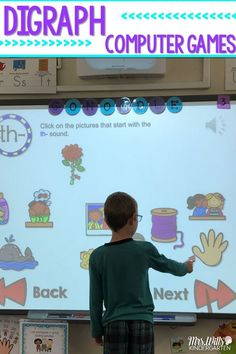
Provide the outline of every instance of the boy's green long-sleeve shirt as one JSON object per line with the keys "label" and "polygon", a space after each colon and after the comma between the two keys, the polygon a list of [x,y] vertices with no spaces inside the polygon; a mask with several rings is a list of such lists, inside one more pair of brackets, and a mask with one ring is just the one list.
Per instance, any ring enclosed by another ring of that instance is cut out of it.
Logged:
{"label": "boy's green long-sleeve shirt", "polygon": [[[183,276],[188,272],[187,265],[167,258],[159,253],[152,243],[144,241],[135,241],[131,238],[120,241],[106,244],[98,248],[91,254],[89,263],[90,281],[90,312],[92,332],[92,337],[99,337],[103,335],[103,327],[110,322],[118,320],[145,320],[153,323],[153,314],[154,306],[152,297],[149,286],[148,269],[152,268],[161,272],[170,273],[177,276]],[[104,304],[105,311],[103,314],[103,305]]]}

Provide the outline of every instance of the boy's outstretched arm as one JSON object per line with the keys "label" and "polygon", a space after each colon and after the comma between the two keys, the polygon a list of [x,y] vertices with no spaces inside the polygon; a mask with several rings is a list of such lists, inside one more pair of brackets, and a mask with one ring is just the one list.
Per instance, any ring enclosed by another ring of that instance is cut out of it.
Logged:
{"label": "boy's outstretched arm", "polygon": [[168,273],[172,274],[176,276],[183,276],[193,271],[193,258],[189,258],[186,262],[178,262],[174,260],[170,259],[163,255],[159,253],[155,246],[153,244],[149,243],[149,267],[159,271],[161,272]]}

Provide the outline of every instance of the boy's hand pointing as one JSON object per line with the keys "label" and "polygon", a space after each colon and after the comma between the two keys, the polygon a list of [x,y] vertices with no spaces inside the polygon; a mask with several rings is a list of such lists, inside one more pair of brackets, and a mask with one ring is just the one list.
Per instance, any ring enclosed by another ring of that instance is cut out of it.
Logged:
{"label": "boy's hand pointing", "polygon": [[188,257],[190,258],[185,262],[187,266],[188,270],[188,273],[191,273],[193,270],[193,263],[195,262],[195,258],[193,255],[192,257]]}

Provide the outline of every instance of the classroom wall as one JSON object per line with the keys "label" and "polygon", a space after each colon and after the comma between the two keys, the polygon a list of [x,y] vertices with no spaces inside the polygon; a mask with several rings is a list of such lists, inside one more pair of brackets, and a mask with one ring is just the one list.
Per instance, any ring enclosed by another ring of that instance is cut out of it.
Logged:
{"label": "classroom wall", "polygon": [[[212,336],[220,324],[230,322],[226,319],[201,319],[193,326],[181,326],[155,325],[155,354],[172,354],[170,340],[171,342],[171,338],[180,337],[184,339],[188,344],[188,336],[196,336],[204,339],[208,336]],[[102,347],[96,345],[93,340],[91,340],[89,329],[89,324],[71,324],[69,328],[69,354],[102,354]],[[199,351],[195,350],[190,351],[188,345],[186,345],[187,351],[183,351],[186,353],[199,354]],[[218,351],[214,351],[204,351],[201,353],[207,354],[211,353],[214,354],[218,354]],[[233,352],[229,354],[236,354]]]}
{"label": "classroom wall", "polygon": [[[208,59],[204,60],[200,58],[188,59],[185,58],[181,59],[167,59],[167,71],[165,77],[151,78],[127,78],[105,79],[85,81],[78,78],[75,73],[75,59],[61,59],[61,67],[58,71],[58,77],[57,81],[58,91],[56,95],[0,95],[0,100],[4,101],[8,99],[48,98],[59,97],[67,98],[72,97],[76,98],[93,97],[145,96],[200,95],[235,94],[235,91],[225,91],[225,78],[224,74],[225,66],[225,60],[221,58],[217,59]],[[212,336],[214,332],[221,323],[230,320],[216,319],[209,319],[199,319],[194,326],[166,326],[155,325],[155,354],[167,354],[171,353],[170,340],[173,337],[181,337],[196,336],[201,337]],[[83,323],[71,323],[69,326],[69,354],[97,354],[102,353],[102,348],[95,345],[90,336],[90,331],[89,324]],[[215,351],[207,351],[206,353],[218,353]],[[190,351],[194,354],[198,351]]]}
{"label": "classroom wall", "polygon": [[221,58],[201,59],[203,58],[181,58],[177,59],[171,58],[166,59],[166,74],[157,77],[127,78],[122,77],[116,78],[107,78],[86,80],[79,78],[76,72],[76,59],[70,58],[59,59],[59,63],[57,71],[57,94],[30,94],[22,95],[0,94],[0,100],[10,99],[41,98],[53,98],[57,97],[68,98],[101,97],[119,97],[125,95],[130,97],[139,95],[146,96],[152,96],[157,95],[161,96],[184,95],[215,95],[224,93],[229,94],[235,93],[235,91],[225,91],[225,60]]}

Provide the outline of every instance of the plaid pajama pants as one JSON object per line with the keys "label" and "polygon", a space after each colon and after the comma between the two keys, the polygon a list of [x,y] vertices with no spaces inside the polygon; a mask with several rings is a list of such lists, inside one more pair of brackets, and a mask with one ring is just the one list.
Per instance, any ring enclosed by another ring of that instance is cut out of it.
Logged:
{"label": "plaid pajama pants", "polygon": [[132,320],[128,321],[115,321],[108,324],[104,329],[104,354],[154,354],[154,339],[153,324],[146,321],[136,320]]}

